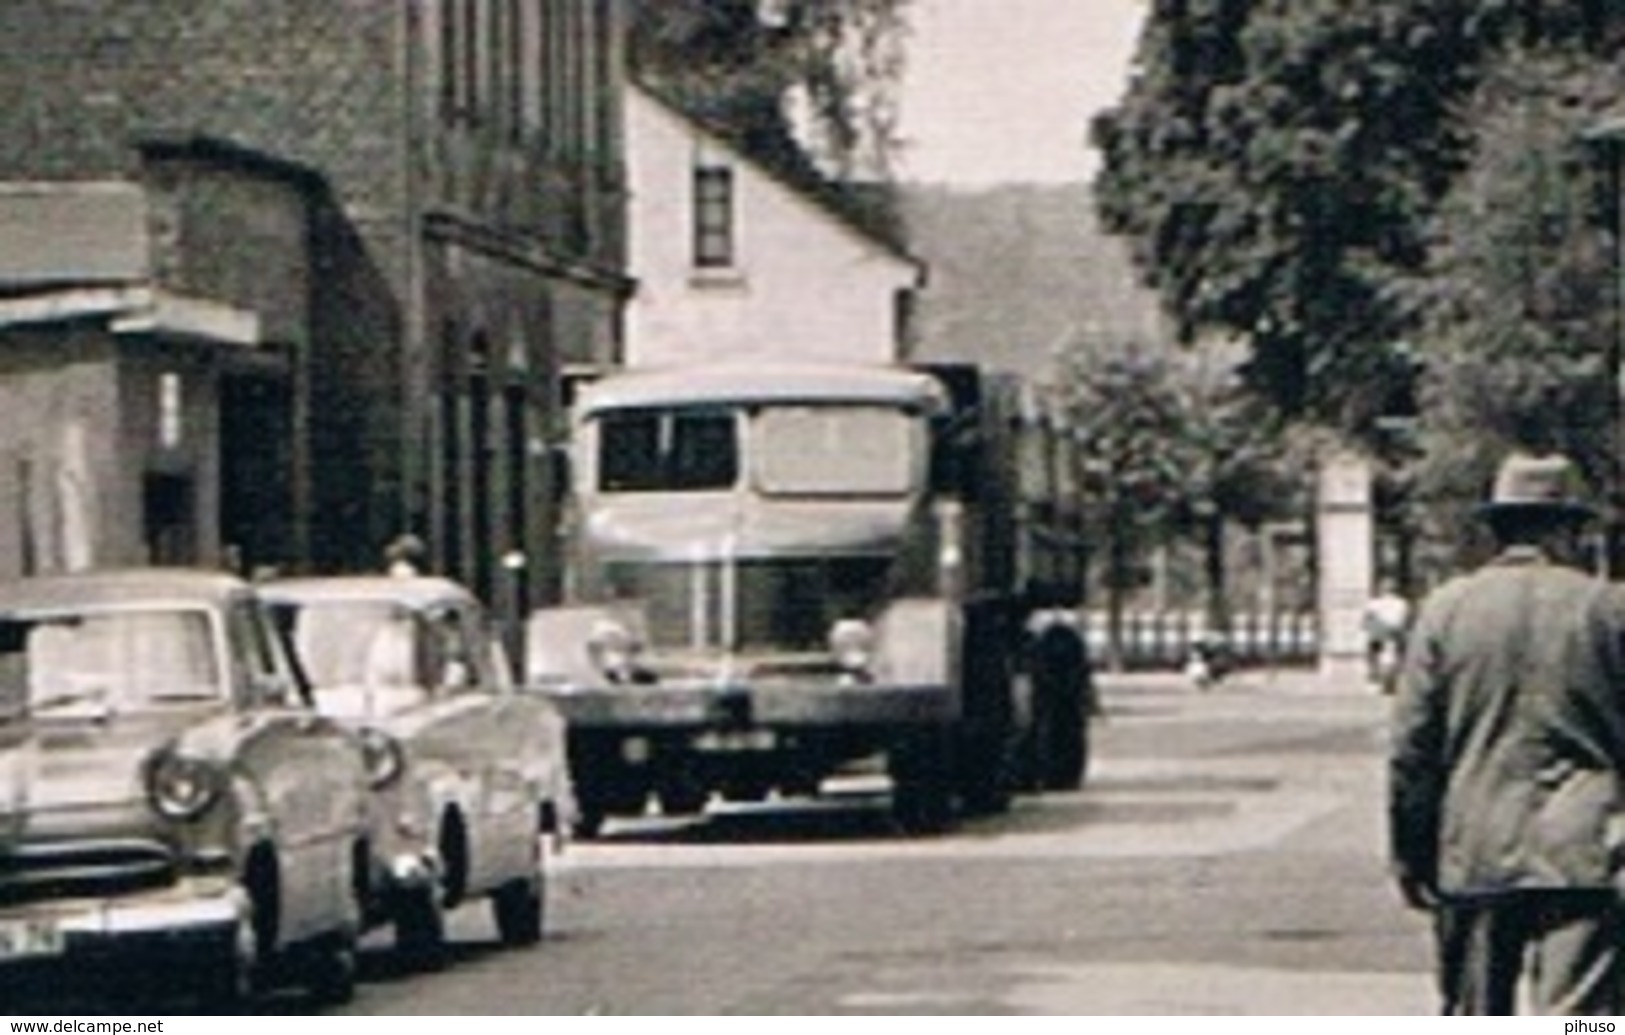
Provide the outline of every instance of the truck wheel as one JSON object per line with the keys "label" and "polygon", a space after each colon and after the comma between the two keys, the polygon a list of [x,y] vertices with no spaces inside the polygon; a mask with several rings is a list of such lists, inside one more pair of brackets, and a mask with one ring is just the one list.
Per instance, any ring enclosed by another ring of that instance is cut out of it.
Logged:
{"label": "truck wheel", "polygon": [[1033,678],[1034,740],[1036,744],[1037,777],[1045,790],[1076,790],[1082,785],[1088,764],[1088,729],[1092,680],[1080,637],[1073,630],[1057,628],[1043,633],[1034,655]]}
{"label": "truck wheel", "polygon": [[907,734],[888,756],[888,766],[893,785],[892,810],[894,821],[903,832],[912,835],[927,835],[945,832],[953,823],[952,766],[952,734],[946,730],[928,730]]}
{"label": "truck wheel", "polygon": [[693,814],[704,811],[710,796],[710,789],[692,761],[684,755],[662,758],[656,777],[655,795],[663,814],[670,816]]}
{"label": "truck wheel", "polygon": [[1010,659],[1005,648],[1006,636],[998,619],[984,614],[970,618],[966,629],[961,683],[964,689],[966,713],[959,727],[957,750],[954,757],[955,781],[967,815],[995,815],[1008,810],[1012,797],[1012,745],[1014,721]]}
{"label": "truck wheel", "polygon": [[606,810],[598,803],[585,800],[578,801],[577,812],[573,825],[573,831],[576,837],[586,840],[594,839],[599,836],[606,818]]}

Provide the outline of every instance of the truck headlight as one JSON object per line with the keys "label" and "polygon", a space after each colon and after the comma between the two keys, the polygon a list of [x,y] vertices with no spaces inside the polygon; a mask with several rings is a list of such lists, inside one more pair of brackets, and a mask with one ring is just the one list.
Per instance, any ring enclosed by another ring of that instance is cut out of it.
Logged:
{"label": "truck headlight", "polygon": [[614,682],[630,682],[635,669],[640,646],[628,628],[620,622],[612,619],[604,619],[594,625],[588,637],[587,648],[590,658],[596,667]]}
{"label": "truck headlight", "polygon": [[165,749],[150,757],[145,765],[144,782],[149,805],[160,815],[168,819],[180,821],[194,819],[206,811],[221,795],[225,781],[223,771],[213,762],[183,755],[172,749]]}
{"label": "truck headlight", "polygon": [[828,643],[830,651],[839,667],[849,673],[867,673],[874,656],[875,640],[873,629],[867,621],[847,618],[836,621],[829,632]]}

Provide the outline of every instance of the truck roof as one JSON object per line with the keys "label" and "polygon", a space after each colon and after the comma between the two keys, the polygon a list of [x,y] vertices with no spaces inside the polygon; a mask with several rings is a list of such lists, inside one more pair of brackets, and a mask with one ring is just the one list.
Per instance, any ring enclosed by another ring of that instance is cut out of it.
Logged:
{"label": "truck roof", "polygon": [[870,403],[915,407],[931,414],[945,408],[948,399],[939,382],[929,375],[897,367],[820,364],[763,363],[747,365],[725,364],[655,369],[612,374],[582,388],[575,405],[579,418],[610,410],[716,403]]}

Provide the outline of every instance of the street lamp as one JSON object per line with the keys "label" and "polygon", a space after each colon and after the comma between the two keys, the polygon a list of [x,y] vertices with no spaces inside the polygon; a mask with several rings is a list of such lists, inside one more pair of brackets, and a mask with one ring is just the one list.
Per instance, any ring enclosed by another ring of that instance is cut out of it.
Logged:
{"label": "street lamp", "polygon": [[1610,431],[1611,445],[1608,470],[1608,507],[1606,537],[1607,574],[1614,579],[1625,575],[1625,522],[1621,521],[1625,514],[1625,195],[1625,114],[1615,114],[1581,132],[1581,142],[1596,149],[1603,162],[1608,185],[1610,222],[1614,240],[1613,268],[1615,284],[1613,303],[1612,328],[1607,367],[1614,379]]}

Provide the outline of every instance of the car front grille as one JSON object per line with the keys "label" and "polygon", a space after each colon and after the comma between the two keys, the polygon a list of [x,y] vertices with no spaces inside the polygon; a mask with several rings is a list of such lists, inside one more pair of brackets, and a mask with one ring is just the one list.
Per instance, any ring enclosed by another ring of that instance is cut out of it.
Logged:
{"label": "car front grille", "polygon": [[0,847],[0,907],[71,897],[106,897],[170,885],[176,878],[176,860],[171,850],[160,842],[131,839],[63,842]]}

